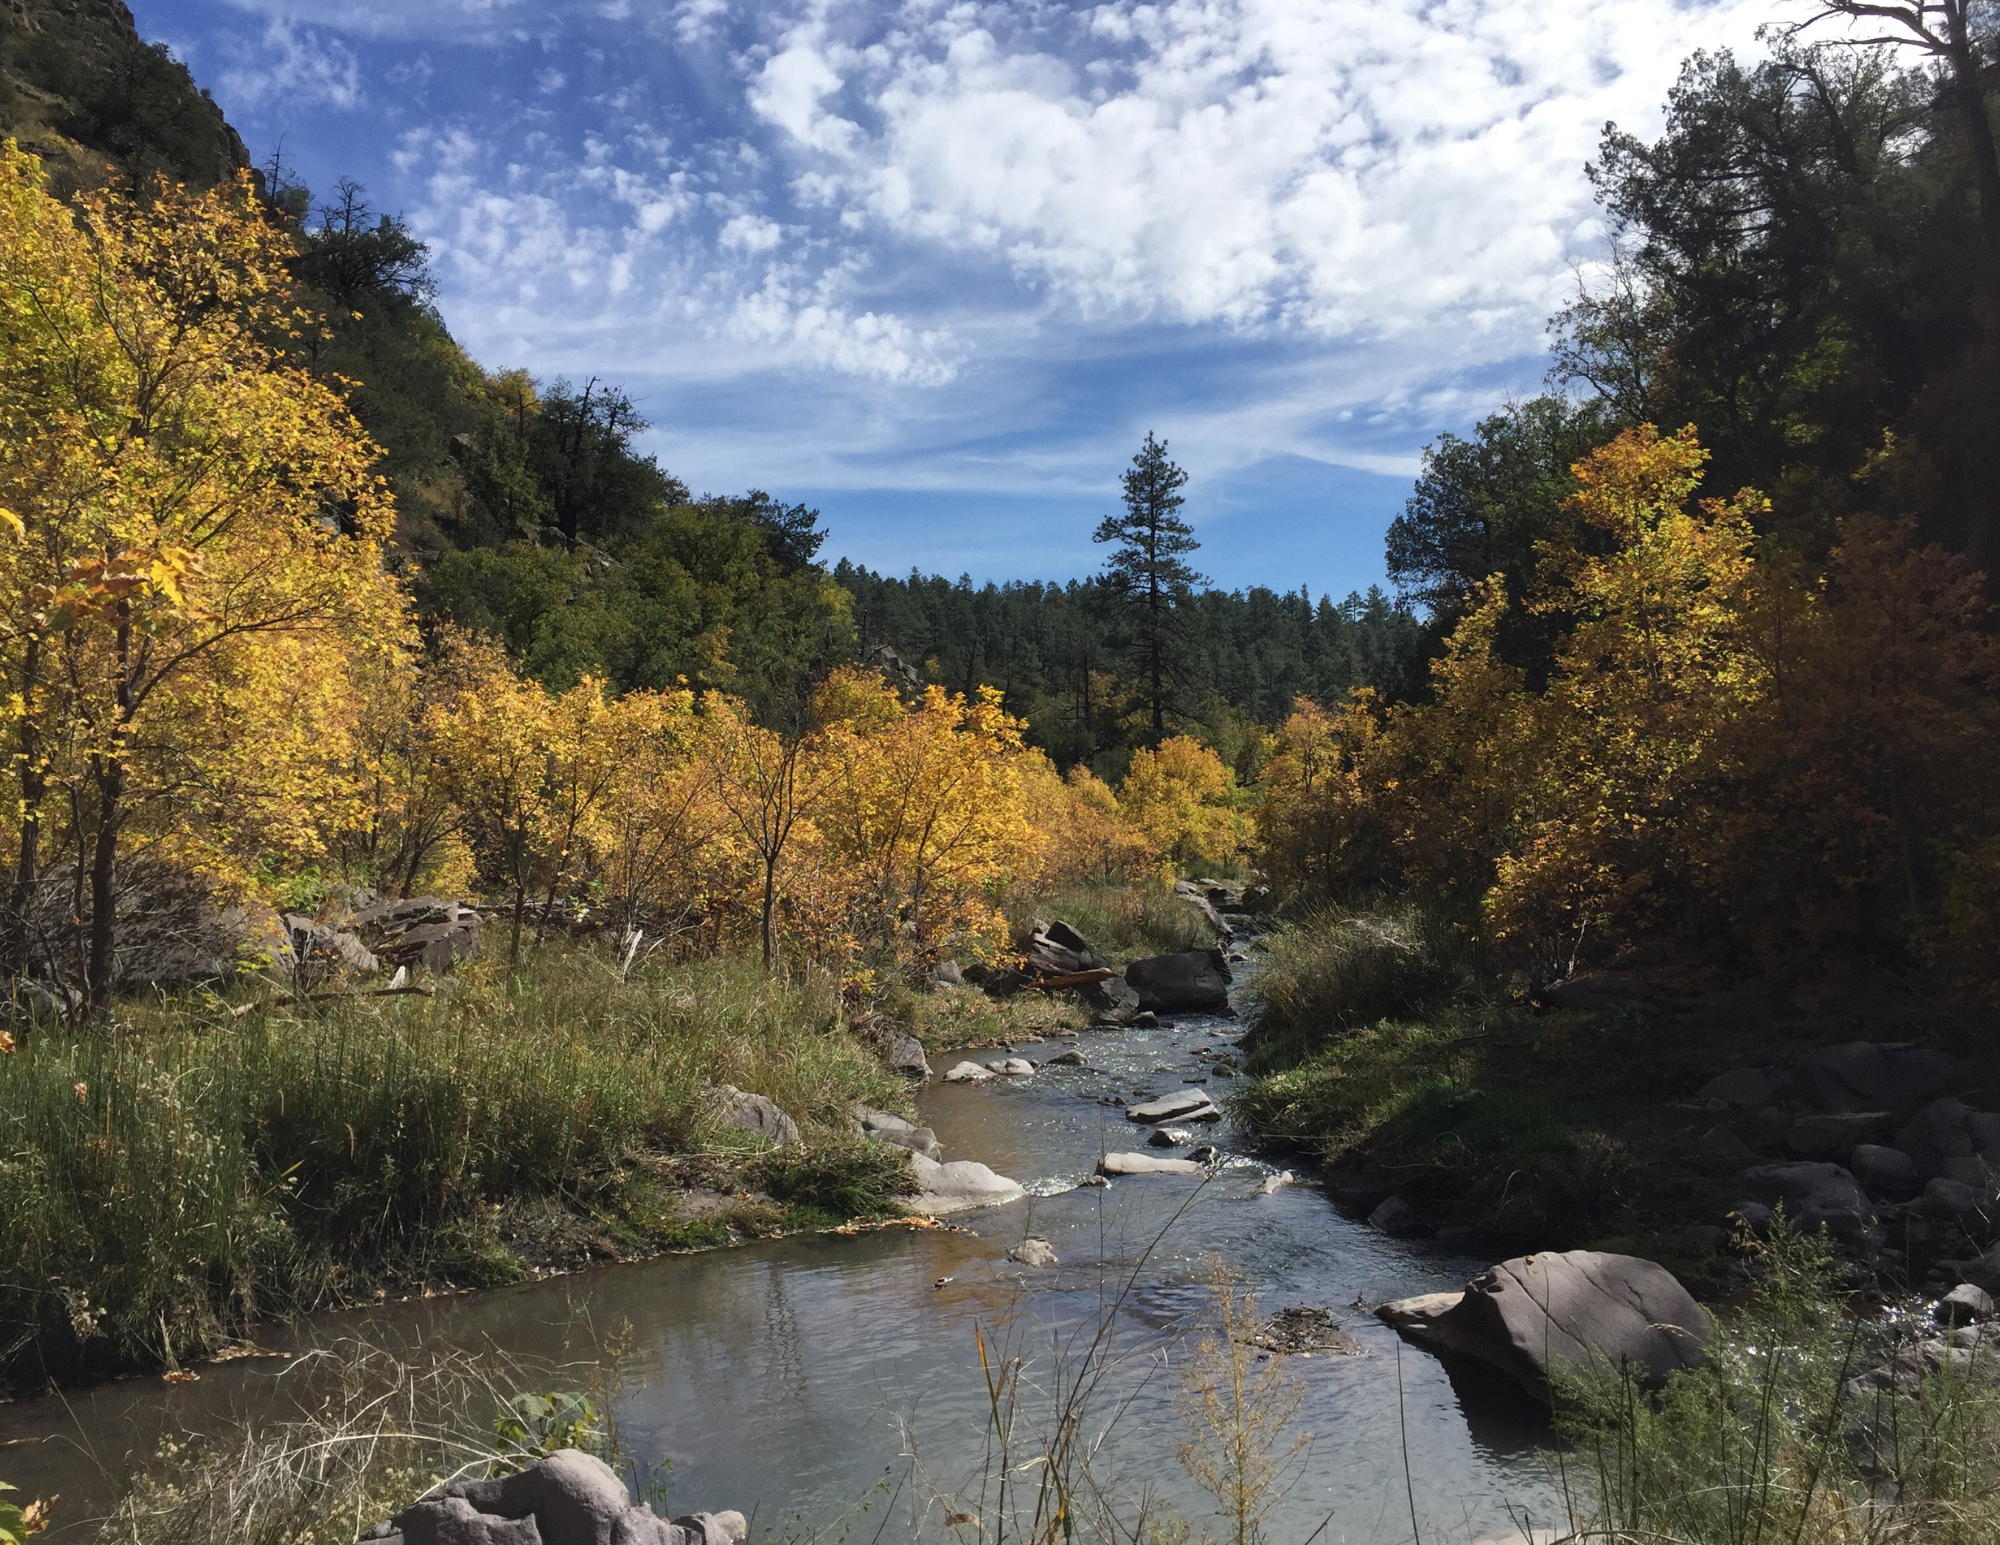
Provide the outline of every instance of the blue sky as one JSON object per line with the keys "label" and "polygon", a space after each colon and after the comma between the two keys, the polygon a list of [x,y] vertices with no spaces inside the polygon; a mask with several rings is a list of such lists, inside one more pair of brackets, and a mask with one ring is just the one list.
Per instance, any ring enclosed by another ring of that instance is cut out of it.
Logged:
{"label": "blue sky", "polygon": [[186,59],[262,160],[276,147],[316,191],[349,174],[431,243],[444,318],[482,364],[621,382],[656,425],[646,447],[698,490],[764,489],[825,512],[831,557],[980,578],[1069,577],[1097,566],[1089,530],[1116,503],[1117,475],[1150,429],[1186,468],[1203,569],[1219,583],[1342,592],[1381,578],[1381,534],[1406,497],[1424,443],[1540,383],[1544,322],[1602,257],[1604,236],[1582,171],[1606,119],[1650,131],[1681,58],[1697,46],[1748,47],[1769,6],[1730,0],[1178,0],[1074,6],[1037,0],[674,0],[134,0],[139,29]]}

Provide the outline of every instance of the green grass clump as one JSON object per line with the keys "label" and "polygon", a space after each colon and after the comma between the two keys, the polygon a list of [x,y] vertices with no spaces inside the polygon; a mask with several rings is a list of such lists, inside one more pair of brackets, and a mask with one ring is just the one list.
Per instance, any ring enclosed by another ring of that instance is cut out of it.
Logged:
{"label": "green grass clump", "polygon": [[[626,982],[610,960],[585,948],[548,950],[511,974],[496,962],[473,963],[427,998],[361,999],[234,1012],[216,999],[123,1004],[108,1023],[78,1033],[39,1031],[0,1065],[0,1326],[0,1378],[27,1379],[135,1364],[157,1366],[200,1354],[254,1315],[353,1299],[389,1277],[495,1283],[522,1273],[507,1234],[535,1223],[565,1260],[584,1248],[546,1222],[552,1208],[597,1252],[665,1247],[715,1232],[674,1219],[648,1163],[665,1155],[753,1156],[749,1138],[716,1122],[707,1091],[726,1082],[767,1095],[795,1117],[814,1146],[850,1146],[852,1102],[894,1103],[903,1091],[869,1046],[846,1029],[830,986],[770,981],[750,960],[718,959],[640,973]],[[823,1191],[827,1199],[881,1205],[889,1190],[860,1184]]]}
{"label": "green grass clump", "polygon": [[1428,910],[1409,906],[1373,909],[1323,908],[1279,929],[1269,939],[1262,964],[1248,990],[1255,1028],[1251,1040],[1262,1066],[1279,1066],[1298,1060],[1332,1037],[1387,1019],[1411,1019],[1494,996],[1489,979],[1464,933]]}

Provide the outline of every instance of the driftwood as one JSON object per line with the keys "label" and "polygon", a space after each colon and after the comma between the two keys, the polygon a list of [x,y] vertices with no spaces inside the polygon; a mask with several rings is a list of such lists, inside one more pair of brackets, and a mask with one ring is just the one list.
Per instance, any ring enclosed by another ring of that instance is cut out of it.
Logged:
{"label": "driftwood", "polygon": [[1107,968],[1097,968],[1089,970],[1034,979],[1026,984],[1040,990],[1049,991],[1087,986],[1110,979],[1117,973]]}

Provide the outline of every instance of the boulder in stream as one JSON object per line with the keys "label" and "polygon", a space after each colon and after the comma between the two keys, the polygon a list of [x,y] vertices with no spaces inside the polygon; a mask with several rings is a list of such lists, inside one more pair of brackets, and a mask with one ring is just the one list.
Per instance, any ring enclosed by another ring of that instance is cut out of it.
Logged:
{"label": "boulder in stream", "polygon": [[913,1151],[911,1163],[920,1191],[903,1204],[913,1213],[933,1215],[955,1212],[977,1207],[1010,1203],[1027,1194],[1015,1180],[997,1174],[984,1164],[969,1159],[940,1163]]}
{"label": "boulder in stream", "polygon": [[1201,1175],[1206,1166],[1192,1159],[1165,1158],[1138,1152],[1113,1152],[1103,1155],[1098,1164],[1099,1173],[1106,1176],[1131,1176],[1151,1174],[1176,1174]]}
{"label": "boulder in stream", "polygon": [[363,1534],[360,1541],[383,1545],[739,1545],[747,1535],[747,1522],[739,1512],[701,1513],[665,1520],[632,1501],[623,1482],[605,1461],[576,1449],[562,1449],[512,1475],[489,1480],[459,1479],[440,1488]]}
{"label": "boulder in stream", "polygon": [[1141,1010],[1167,1014],[1222,1013],[1229,1009],[1228,990],[1231,978],[1223,954],[1219,949],[1203,948],[1133,962],[1126,970],[1126,980],[1139,997]]}
{"label": "boulder in stream", "polygon": [[1540,1252],[1501,1263],[1469,1282],[1460,1301],[1428,1321],[1423,1339],[1487,1363],[1512,1376],[1537,1399],[1547,1400],[1550,1375],[1564,1367],[1581,1368],[1595,1355],[1637,1374],[1642,1383],[1656,1388],[1671,1373],[1699,1364],[1709,1335],[1710,1319],[1677,1279],[1661,1265],[1641,1258],[1590,1251]]}
{"label": "boulder in stream", "polygon": [[1127,1119],[1136,1122],[1162,1122],[1182,1120],[1202,1119],[1201,1113],[1213,1108],[1211,1098],[1199,1088],[1188,1088],[1127,1107],[1125,1113]]}

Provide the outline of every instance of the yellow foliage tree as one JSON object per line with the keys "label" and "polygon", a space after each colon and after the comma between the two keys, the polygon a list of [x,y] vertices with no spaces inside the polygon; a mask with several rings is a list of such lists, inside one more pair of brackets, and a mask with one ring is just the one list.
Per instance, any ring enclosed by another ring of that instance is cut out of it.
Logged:
{"label": "yellow foliage tree", "polygon": [[1234,774],[1213,751],[1188,735],[1165,739],[1156,747],[1137,750],[1118,792],[1120,811],[1142,834],[1162,863],[1175,870],[1189,867],[1230,863],[1249,833],[1249,820],[1238,810]]}
{"label": "yellow foliage tree", "polygon": [[850,878],[854,942],[875,960],[931,959],[962,947],[990,948],[1005,926],[993,899],[1008,877],[1037,861],[1040,840],[1026,818],[1026,780],[1033,777],[1018,721],[1004,712],[999,691],[983,687],[969,699],[932,685],[915,704],[906,705],[878,676],[858,671],[836,671],[816,700],[820,729],[812,749],[821,795],[814,821],[825,843],[824,859]]}
{"label": "yellow foliage tree", "polygon": [[261,217],[247,178],[198,195],[160,185],[144,205],[112,192],[82,196],[74,209],[48,194],[39,165],[9,144],[0,154],[0,500],[0,637],[9,683],[16,853],[8,952],[19,968],[29,899],[39,881],[52,791],[76,814],[68,839],[88,849],[87,997],[101,1006],[114,982],[120,853],[141,832],[173,857],[239,879],[258,858],[252,846],[310,852],[325,816],[309,807],[339,794],[317,775],[354,721],[349,667],[356,658],[401,645],[407,633],[405,598],[380,563],[390,504],[371,468],[376,454],[336,393],[284,361],[269,342],[315,325],[287,300],[284,238]]}

